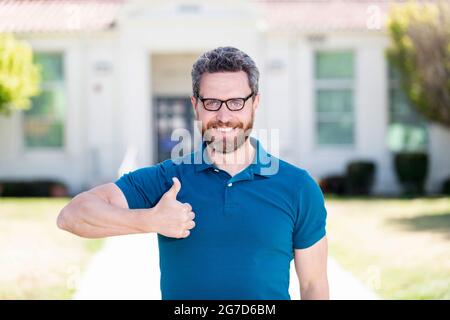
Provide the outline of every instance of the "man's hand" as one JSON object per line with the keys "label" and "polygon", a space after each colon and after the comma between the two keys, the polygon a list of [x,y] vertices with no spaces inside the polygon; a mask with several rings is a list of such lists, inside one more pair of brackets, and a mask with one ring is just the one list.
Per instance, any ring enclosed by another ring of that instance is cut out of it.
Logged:
{"label": "man's hand", "polygon": [[177,200],[176,197],[181,188],[181,184],[179,180],[174,177],[172,187],[162,196],[160,200],[153,209],[153,218],[152,225],[156,233],[158,233],[168,237],[179,238],[185,238],[189,236],[190,232],[189,230],[195,227],[195,223],[193,220],[195,215],[190,204],[186,203],[182,203]]}

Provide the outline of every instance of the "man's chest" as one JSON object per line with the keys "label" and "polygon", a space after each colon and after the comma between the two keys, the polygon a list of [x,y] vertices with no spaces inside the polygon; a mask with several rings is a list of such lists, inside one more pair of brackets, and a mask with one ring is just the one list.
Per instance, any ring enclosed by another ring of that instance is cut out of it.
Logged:
{"label": "man's chest", "polygon": [[222,185],[216,185],[203,188],[198,187],[194,191],[194,187],[182,189],[176,198],[182,202],[188,202],[192,207],[195,214],[196,227],[191,230],[190,236],[184,239],[162,239],[162,246],[169,250],[200,252],[218,252],[219,248],[221,253],[227,250],[247,250],[250,254],[263,250],[269,252],[276,251],[289,253],[292,248],[292,237],[295,221],[295,214],[288,200],[276,193],[260,186],[247,187],[240,181],[229,186],[225,181]]}

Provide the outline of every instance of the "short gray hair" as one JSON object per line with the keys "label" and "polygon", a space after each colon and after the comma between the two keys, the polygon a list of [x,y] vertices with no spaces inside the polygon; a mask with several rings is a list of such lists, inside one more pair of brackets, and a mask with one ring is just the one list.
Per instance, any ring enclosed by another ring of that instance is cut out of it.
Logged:
{"label": "short gray hair", "polygon": [[247,73],[249,85],[254,95],[258,94],[258,89],[259,71],[255,63],[249,55],[238,49],[233,47],[228,46],[226,47],[219,47],[210,51],[206,52],[200,56],[194,64],[191,72],[193,91],[193,96],[198,99],[199,95],[201,77],[204,73],[227,72],[234,72],[243,71]]}

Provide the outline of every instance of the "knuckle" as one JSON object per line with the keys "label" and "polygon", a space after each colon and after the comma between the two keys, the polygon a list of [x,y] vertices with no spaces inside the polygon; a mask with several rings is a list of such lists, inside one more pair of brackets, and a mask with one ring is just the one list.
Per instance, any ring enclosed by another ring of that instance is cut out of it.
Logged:
{"label": "knuckle", "polygon": [[185,225],[185,229],[191,229],[195,227],[195,223],[192,221],[191,222],[187,222]]}

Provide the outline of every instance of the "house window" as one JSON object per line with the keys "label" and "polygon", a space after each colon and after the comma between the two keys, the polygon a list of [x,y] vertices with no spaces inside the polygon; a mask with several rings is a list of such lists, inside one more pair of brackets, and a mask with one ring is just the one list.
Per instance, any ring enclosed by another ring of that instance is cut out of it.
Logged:
{"label": "house window", "polygon": [[58,53],[39,53],[35,54],[35,62],[42,66],[42,74],[41,91],[40,95],[32,98],[32,107],[24,112],[23,122],[24,138],[25,146],[29,148],[39,148],[43,147],[60,148],[64,146],[64,124],[66,108],[66,97],[64,77],[63,56]]}
{"label": "house window", "polygon": [[410,104],[407,97],[401,87],[399,80],[400,79],[399,75],[391,65],[389,68],[389,116],[388,139],[387,143],[390,150],[395,152],[408,151],[426,151],[428,138],[427,125],[426,121],[421,115],[416,112]]}
{"label": "house window", "polygon": [[315,100],[316,122],[316,143],[321,146],[350,145],[354,143],[353,89],[354,68],[353,57],[353,53],[349,51],[330,51],[325,52],[316,52],[315,59]]}

